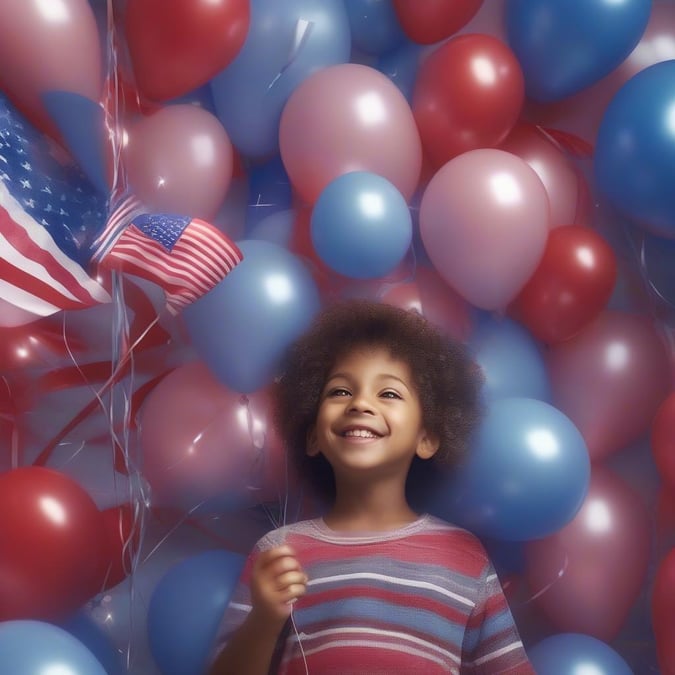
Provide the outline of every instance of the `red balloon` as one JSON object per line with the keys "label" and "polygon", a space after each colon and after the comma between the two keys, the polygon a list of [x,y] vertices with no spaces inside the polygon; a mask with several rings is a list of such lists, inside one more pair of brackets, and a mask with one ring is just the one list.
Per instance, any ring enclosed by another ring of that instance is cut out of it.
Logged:
{"label": "red balloon", "polygon": [[611,641],[620,630],[646,579],[650,550],[650,518],[645,504],[630,486],[606,468],[594,467],[588,492],[581,508],[573,520],[553,535],[526,544],[526,577],[535,603],[561,632],[585,633],[604,641]]}
{"label": "red balloon", "polygon": [[672,637],[675,633],[675,548],[670,550],[658,566],[652,593],[652,620],[659,666],[664,674],[672,673],[675,662],[675,642]]}
{"label": "red balloon", "polygon": [[483,4],[483,0],[436,0],[393,0],[393,5],[400,24],[407,36],[414,42],[421,44],[431,44],[449,37],[466,25],[474,16]]}
{"label": "red balloon", "polygon": [[632,313],[605,310],[579,334],[567,341],[551,346],[548,353],[548,362],[554,405],[570,418],[585,439],[592,462],[600,461],[637,440],[648,431],[656,411],[671,390],[670,362],[664,343],[650,318]]}
{"label": "red balloon", "polygon": [[617,275],[617,264],[614,251],[604,239],[592,229],[579,225],[568,225],[553,229],[549,235],[544,253],[537,269],[511,305],[509,313],[522,323],[539,339],[546,343],[553,344],[569,339],[578,333],[601,313],[607,304],[613,291]]}
{"label": "red balloon", "polygon": [[15,469],[0,475],[0,621],[27,619],[57,621],[65,618],[101,590],[102,576],[107,549],[103,519],[93,500],[74,480],[55,470],[32,466]]}
{"label": "red balloon", "polygon": [[125,24],[129,49],[139,90],[150,99],[164,101],[183,95],[206,83],[233,60],[243,46],[248,30],[250,18],[249,0],[159,0],[128,0]]}
{"label": "red balloon", "polygon": [[501,40],[488,35],[472,34],[452,38],[431,54],[420,66],[413,95],[412,108],[424,149],[432,163],[438,167],[459,154],[470,150],[496,146],[504,140],[517,121],[524,101],[524,80],[522,71],[516,56]]}
{"label": "red balloon", "polygon": [[653,454],[661,479],[671,489],[675,490],[675,392],[673,392],[659,406],[652,424],[651,433],[651,445]]}

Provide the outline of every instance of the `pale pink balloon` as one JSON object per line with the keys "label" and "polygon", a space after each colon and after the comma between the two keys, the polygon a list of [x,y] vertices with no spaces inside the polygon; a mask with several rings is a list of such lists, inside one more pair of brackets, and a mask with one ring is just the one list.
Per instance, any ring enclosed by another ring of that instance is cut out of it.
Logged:
{"label": "pale pink balloon", "polygon": [[276,490],[275,481],[283,474],[283,456],[278,438],[270,421],[269,398],[265,391],[244,395],[231,391],[218,382],[202,362],[192,362],[178,368],[161,381],[148,398],[141,412],[140,423],[140,441],[143,460],[142,472],[150,486],[153,505],[190,510],[211,499],[230,500],[235,503],[264,501]]}
{"label": "pale pink balloon", "polygon": [[675,59],[675,4],[669,1],[662,0],[653,4],[648,24],[639,43],[621,65],[600,81],[576,94],[561,101],[550,104],[540,104],[530,101],[524,110],[524,117],[543,126],[562,130],[575,135],[593,146],[605,111],[613,97],[628,80],[642,70],[656,63],[668,60]]}
{"label": "pale pink balloon", "polygon": [[551,227],[566,225],[588,225],[591,204],[589,190],[581,171],[575,166],[557,143],[540,128],[533,125],[521,122],[516,125],[505,140],[499,147],[522,158],[533,168],[545,186],[551,209]]}
{"label": "pale pink balloon", "polygon": [[149,210],[179,214],[210,220],[216,215],[226,196],[233,173],[233,152],[230,140],[223,126],[214,115],[200,107],[187,104],[169,105],[138,121],[130,127],[123,157],[131,189]]}
{"label": "pale pink balloon", "polygon": [[103,85],[102,58],[99,34],[94,14],[88,0],[1,0],[0,5],[0,87],[34,126],[56,138],[60,136],[40,97],[45,91],[60,90],[76,93],[95,101],[99,100]]}
{"label": "pale pink balloon", "polygon": [[32,323],[41,319],[42,317],[27,311],[0,297],[0,327],[15,327]]}
{"label": "pale pink balloon", "polygon": [[404,96],[388,77],[368,66],[350,63],[331,66],[318,71],[305,80],[291,95],[283,111],[280,124],[280,150],[283,161],[293,186],[307,203],[313,203],[327,184],[340,175],[354,171],[366,171],[379,174],[394,184],[406,199],[410,199],[419,181],[422,159],[421,142],[410,107]]}
{"label": "pale pink balloon", "polygon": [[393,285],[380,296],[382,301],[405,309],[417,311],[446,335],[460,341],[466,341],[470,335],[472,325],[468,303],[446,284],[434,270],[420,266],[417,270],[413,280]]}
{"label": "pale pink balloon", "polygon": [[588,634],[604,641],[611,641],[621,629],[646,580],[650,551],[650,517],[645,504],[629,485],[605,467],[595,466],[592,472],[589,490],[581,508],[573,520],[553,535],[526,544],[526,578],[535,604],[552,622],[559,631]]}
{"label": "pale pink balloon", "polygon": [[543,254],[550,225],[550,207],[545,187],[535,171],[519,156],[497,149],[479,149],[464,153],[445,164],[434,176],[424,192],[420,207],[420,230],[426,250],[436,271],[462,296],[473,305],[488,310],[503,309],[516,295],[534,271]]}
{"label": "pale pink balloon", "polygon": [[663,342],[650,318],[636,314],[607,310],[574,338],[551,347],[548,354],[549,371],[553,395],[553,403],[573,421],[586,441],[592,462],[602,460],[638,439],[647,432],[658,407],[670,391],[671,380],[669,358]]}

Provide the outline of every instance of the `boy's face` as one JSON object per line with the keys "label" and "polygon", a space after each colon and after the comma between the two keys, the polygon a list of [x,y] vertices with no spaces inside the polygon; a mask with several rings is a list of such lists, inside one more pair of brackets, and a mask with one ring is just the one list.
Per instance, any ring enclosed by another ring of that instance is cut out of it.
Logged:
{"label": "boy's face", "polygon": [[323,454],[333,468],[337,478],[370,471],[377,475],[389,475],[395,471],[406,477],[412,459],[417,455],[424,459],[431,457],[438,448],[438,440],[429,437],[423,426],[422,409],[410,368],[406,362],[392,358],[386,347],[364,346],[348,353],[337,361],[330,373],[323,389],[315,427],[308,441],[308,455]]}

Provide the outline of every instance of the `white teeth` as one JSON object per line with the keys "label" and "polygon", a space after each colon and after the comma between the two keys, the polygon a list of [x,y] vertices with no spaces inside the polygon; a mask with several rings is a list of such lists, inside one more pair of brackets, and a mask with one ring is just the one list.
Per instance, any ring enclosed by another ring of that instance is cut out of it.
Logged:
{"label": "white teeth", "polygon": [[347,437],[376,438],[378,436],[371,431],[364,429],[354,429],[346,431],[344,435]]}

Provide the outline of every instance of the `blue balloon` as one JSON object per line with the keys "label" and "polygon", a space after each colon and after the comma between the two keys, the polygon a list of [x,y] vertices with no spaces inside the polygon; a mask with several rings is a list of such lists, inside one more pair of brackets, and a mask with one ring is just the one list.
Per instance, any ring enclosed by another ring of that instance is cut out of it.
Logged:
{"label": "blue balloon", "polygon": [[527,96],[535,101],[546,102],[560,100],[598,81],[615,69],[632,51],[645,31],[651,11],[651,0],[511,0],[507,0],[505,17],[509,43],[519,61],[523,71]]}
{"label": "blue balloon", "polygon": [[261,220],[275,213],[291,208],[292,202],[292,191],[290,180],[279,155],[262,165],[252,167],[249,172],[249,195],[246,215],[245,230],[248,238],[253,229]]}
{"label": "blue balloon", "polygon": [[109,639],[92,619],[81,611],[65,622],[61,626],[91,651],[108,675],[121,675],[127,670],[123,668],[121,656]]}
{"label": "blue balloon", "polygon": [[395,48],[407,39],[401,27],[394,9],[390,0],[344,0],[348,16],[351,32],[351,38],[353,46],[369,54],[380,54]]}
{"label": "blue balloon", "polygon": [[46,675],[50,673],[66,673],[70,675],[106,675],[106,671],[91,652],[79,640],[62,628],[45,622],[29,620],[17,620],[0,622],[0,664],[1,672],[13,675]]}
{"label": "blue balloon", "polygon": [[295,210],[286,210],[273,213],[258,221],[255,226],[251,228],[248,238],[253,239],[269,241],[287,249],[291,243],[296,216]]}
{"label": "blue balloon", "polygon": [[640,257],[641,271],[652,291],[662,300],[671,306],[675,308],[675,239],[665,239],[645,233],[641,245]]}
{"label": "blue balloon", "polygon": [[658,236],[675,239],[675,191],[672,186],[675,173],[675,125],[672,120],[675,107],[675,59],[655,64],[641,71],[622,86],[605,110],[598,133],[594,158],[594,169],[598,188],[618,210]]}
{"label": "blue balloon", "polygon": [[531,398],[550,402],[552,394],[548,372],[540,346],[527,330],[516,322],[505,318],[496,319],[489,317],[478,323],[469,340],[469,345],[475,360],[481,368],[485,379],[482,391],[483,399],[487,402],[500,398],[513,397]]}
{"label": "blue balloon", "polygon": [[271,381],[288,346],[307,329],[320,306],[318,289],[309,271],[299,258],[282,247],[267,241],[247,240],[237,243],[243,254],[243,261],[216,287],[183,310],[183,315],[193,346],[214,375],[232,390],[247,393],[257,390]]}
{"label": "blue balloon", "polygon": [[529,659],[536,672],[542,675],[601,675],[633,675],[633,671],[622,657],[607,644],[597,639],[587,635],[575,633],[562,633],[546,638],[527,650]]}
{"label": "blue balloon", "polygon": [[333,180],[323,190],[314,206],[311,217],[311,234],[314,247],[319,256],[330,268],[348,277],[360,279],[377,278],[393,270],[406,255],[412,240],[412,220],[406,200],[390,181],[374,173],[358,171],[344,174]]}
{"label": "blue balloon", "polygon": [[545,402],[526,398],[503,398],[491,403],[480,425],[465,463],[456,473],[445,495],[434,506],[434,511],[481,536],[504,541],[524,541],[549,535],[557,531],[574,517],[587,494],[590,478],[590,462],[586,444],[577,428],[562,412]]}
{"label": "blue balloon", "polygon": [[382,54],[375,65],[376,69],[384,74],[395,84],[410,103],[412,98],[420,63],[424,48],[420,45],[407,41],[400,46],[386,53]]}
{"label": "blue balloon", "polygon": [[148,634],[152,653],[163,675],[199,675],[206,672],[218,626],[243,567],[245,557],[228,551],[214,550],[190,556],[171,568],[160,580],[152,595],[148,611]]}
{"label": "blue balloon", "polygon": [[291,93],[312,73],[327,66],[348,62],[350,54],[350,33],[348,17],[342,0],[251,0],[250,28],[245,43],[235,59],[210,82],[217,115],[227,131],[232,142],[242,155],[249,157],[265,157],[278,153],[278,135],[281,112]]}

